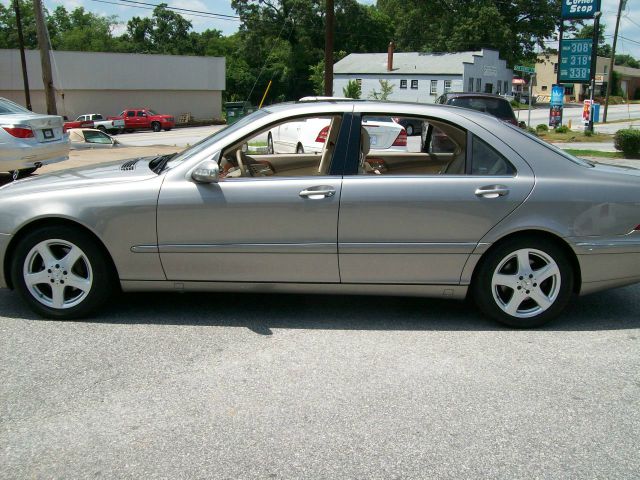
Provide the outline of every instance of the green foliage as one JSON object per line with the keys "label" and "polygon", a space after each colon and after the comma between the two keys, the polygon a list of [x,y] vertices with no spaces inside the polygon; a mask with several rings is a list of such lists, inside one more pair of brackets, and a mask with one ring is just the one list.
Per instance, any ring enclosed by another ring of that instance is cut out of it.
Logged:
{"label": "green foliage", "polygon": [[622,151],[627,158],[635,158],[640,157],[640,130],[636,129],[628,128],[626,129],[622,129],[617,131],[614,137],[614,145],[616,149]]}
{"label": "green foliage", "polygon": [[640,61],[628,54],[615,54],[615,65],[627,66],[634,68],[640,68]]}
{"label": "green foliage", "polygon": [[532,127],[527,127],[526,130],[529,133],[533,135],[538,136],[538,131]]}
{"label": "green foliage", "polygon": [[559,133],[562,134],[567,133],[571,130],[565,125],[561,125],[554,129],[555,133]]}
{"label": "green foliage", "polygon": [[585,137],[592,137],[594,134],[593,130],[585,129],[583,133]]}
{"label": "green foliage", "polygon": [[545,124],[538,124],[535,128],[537,132],[548,132],[548,126]]}
{"label": "green foliage", "polygon": [[356,99],[360,99],[362,94],[361,87],[356,80],[349,80],[346,87],[343,88],[343,93],[345,97]]}
{"label": "green foliage", "polygon": [[483,47],[496,49],[509,65],[535,59],[537,46],[544,48],[545,40],[554,36],[561,4],[561,0],[540,0],[536,1],[524,0],[449,0],[443,1],[407,0],[377,0],[377,5],[381,12],[394,20],[395,27],[394,38],[400,51],[452,51],[479,50]]}
{"label": "green foliage", "polygon": [[379,80],[380,88],[380,92],[376,92],[375,88],[369,96],[369,98],[375,100],[386,101],[393,91],[393,85],[389,81],[385,80]]}

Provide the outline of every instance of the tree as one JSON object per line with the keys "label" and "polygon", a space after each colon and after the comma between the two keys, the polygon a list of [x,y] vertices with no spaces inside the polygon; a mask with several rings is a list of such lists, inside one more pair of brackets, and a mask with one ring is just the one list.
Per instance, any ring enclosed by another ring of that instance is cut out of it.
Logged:
{"label": "tree", "polygon": [[345,97],[356,99],[360,99],[362,93],[361,88],[357,81],[353,80],[349,80],[346,87],[343,88],[343,93]]}
{"label": "tree", "polygon": [[374,89],[368,98],[375,100],[386,101],[393,91],[393,85],[389,81],[385,80],[379,80],[381,90],[382,91],[378,92]]}
{"label": "tree", "polygon": [[[605,57],[610,57],[612,52],[612,48],[610,44],[605,44],[605,32],[606,26],[604,23],[600,23],[598,35],[598,50],[597,55]],[[585,25],[575,32],[575,38],[589,39],[593,39],[594,29],[594,25]]]}
{"label": "tree", "polygon": [[615,54],[615,65],[627,66],[633,68],[640,68],[640,61],[637,60],[632,56],[628,54]]}
{"label": "tree", "polygon": [[399,51],[452,52],[470,50],[479,50],[483,47],[496,49],[509,65],[535,59],[537,46],[543,47],[545,40],[554,36],[558,23],[558,18],[561,4],[560,0],[538,0],[533,2],[529,0],[450,0],[434,2],[427,2],[423,0],[377,0],[377,5],[381,12],[394,20],[395,30],[394,36]]}

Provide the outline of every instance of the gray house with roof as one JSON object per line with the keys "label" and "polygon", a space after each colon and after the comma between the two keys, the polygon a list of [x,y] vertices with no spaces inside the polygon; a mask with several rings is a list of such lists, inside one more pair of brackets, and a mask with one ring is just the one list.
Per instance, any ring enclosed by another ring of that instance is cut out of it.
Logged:
{"label": "gray house with roof", "polygon": [[433,103],[437,97],[446,92],[480,92],[502,94],[510,93],[513,75],[512,70],[507,68],[506,61],[499,58],[499,52],[487,48],[477,51],[450,53],[421,53],[417,52],[395,53],[391,43],[388,53],[350,54],[334,65],[334,96],[342,96],[344,88],[350,80],[356,80],[361,86],[363,99],[369,98],[373,91],[380,91],[380,80],[387,80],[394,88],[388,100],[424,103]]}

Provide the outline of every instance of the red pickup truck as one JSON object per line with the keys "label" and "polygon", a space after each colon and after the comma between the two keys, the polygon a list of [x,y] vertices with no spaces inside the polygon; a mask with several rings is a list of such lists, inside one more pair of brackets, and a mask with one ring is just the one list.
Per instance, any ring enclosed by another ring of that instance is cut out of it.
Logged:
{"label": "red pickup truck", "polygon": [[63,131],[65,132],[70,129],[75,128],[94,128],[94,122],[91,120],[82,120],[70,121],[66,120],[66,116],[65,119],[63,126]]}
{"label": "red pickup truck", "polygon": [[175,121],[173,116],[169,115],[158,114],[151,109],[143,108],[137,109],[125,109],[118,117],[108,117],[108,120],[116,120],[123,119],[125,122],[125,130],[130,131],[144,129],[151,129],[155,132],[159,132],[163,129],[167,131],[171,130],[175,125]]}

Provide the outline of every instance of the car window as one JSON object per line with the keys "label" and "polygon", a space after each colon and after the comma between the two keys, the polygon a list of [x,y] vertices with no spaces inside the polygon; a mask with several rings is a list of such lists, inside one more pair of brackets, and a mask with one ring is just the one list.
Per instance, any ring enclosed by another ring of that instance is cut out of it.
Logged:
{"label": "car window", "polygon": [[472,141],[472,175],[489,176],[489,175],[504,176],[506,175],[511,176],[515,175],[515,169],[511,163],[494,149],[478,137],[474,135]]}
{"label": "car window", "polygon": [[[373,121],[378,116],[372,115],[363,117],[361,133],[360,154],[358,174],[387,176],[396,175],[404,176],[435,175],[457,175],[465,173],[466,157],[466,133],[464,129],[436,120],[398,115],[393,115],[394,122]],[[408,136],[404,125],[420,125],[421,135]]]}
{"label": "car window", "polygon": [[26,113],[31,114],[32,112],[21,106],[4,98],[0,98],[0,115],[20,113]]}
{"label": "car window", "polygon": [[94,116],[93,114],[93,120],[103,120],[103,116],[99,114],[95,114]]}
{"label": "car window", "polygon": [[146,113],[143,111],[138,111],[137,114],[138,117],[146,117]]}
{"label": "car window", "polygon": [[261,178],[266,177],[302,177],[324,175],[328,173],[342,119],[341,115],[315,117],[298,117],[259,131],[238,143],[231,145],[224,150],[219,162],[221,180],[231,180],[243,177]]}
{"label": "car window", "polygon": [[449,102],[450,105],[466,108],[488,113],[498,118],[505,119],[510,119],[515,118],[512,108],[507,101],[501,99],[495,98],[463,97],[454,97]]}
{"label": "car window", "polygon": [[127,117],[133,117],[135,116],[135,112],[133,111],[127,111]]}
{"label": "car window", "polygon": [[147,110],[147,111],[149,115],[159,115],[156,112],[150,109]]}
{"label": "car window", "polygon": [[99,131],[88,130],[84,130],[83,133],[86,143],[103,144],[111,144],[113,140],[109,136]]}

